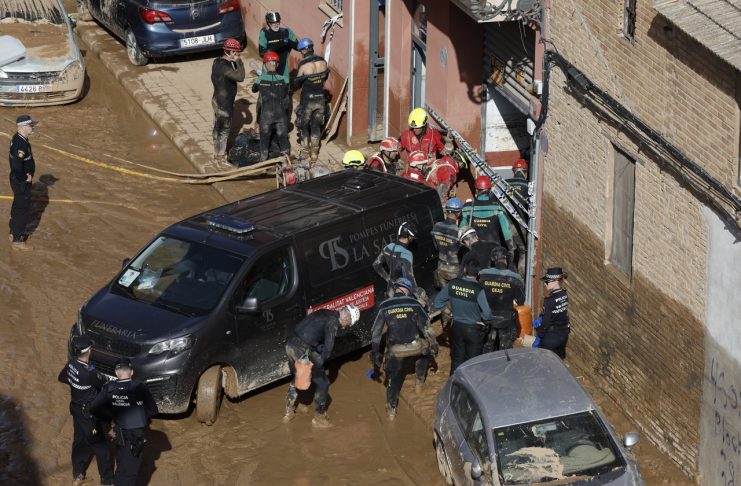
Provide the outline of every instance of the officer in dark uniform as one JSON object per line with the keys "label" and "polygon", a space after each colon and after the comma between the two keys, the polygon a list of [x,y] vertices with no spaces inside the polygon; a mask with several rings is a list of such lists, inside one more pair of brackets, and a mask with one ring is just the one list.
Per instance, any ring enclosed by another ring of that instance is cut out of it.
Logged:
{"label": "officer in dark uniform", "polygon": [[70,411],[73,421],[73,440],[71,454],[73,485],[82,484],[86,479],[86,470],[93,454],[95,456],[102,485],[113,485],[113,463],[103,429],[97,419],[91,415],[90,408],[91,404],[105,384],[105,381],[89,361],[93,343],[88,336],[76,336],[72,342],[72,350],[74,356],[59,373],[58,378],[59,382],[69,385],[71,394]]}
{"label": "officer in dark uniform", "polygon": [[387,281],[387,296],[393,295],[392,282],[398,278],[403,277],[408,278],[414,286],[413,294],[426,305],[427,299],[426,292],[417,285],[413,272],[413,255],[409,248],[417,234],[417,228],[415,224],[407,221],[402,223],[397,230],[397,240],[385,246],[372,264],[373,268],[383,279]]}
{"label": "officer in dark uniform", "polygon": [[449,282],[436,296],[433,303],[433,309],[442,309],[450,302],[452,310],[453,322],[451,329],[451,376],[460,364],[469,359],[481,354],[492,317],[491,310],[487,301],[484,288],[476,279],[480,269],[477,261],[471,260],[464,267],[464,275]]}
{"label": "officer in dark uniform", "polygon": [[568,296],[566,291],[562,286],[563,280],[567,278],[567,274],[559,267],[553,267],[548,269],[542,280],[546,286],[547,295],[544,299],[542,312],[540,316],[532,325],[536,329],[539,342],[538,347],[552,350],[563,360],[566,356],[566,347],[570,331],[570,327],[568,311]]}
{"label": "officer in dark uniform", "polygon": [[276,72],[288,79],[289,72],[288,57],[291,51],[297,47],[297,38],[294,32],[289,28],[281,26],[281,17],[278,11],[268,11],[265,16],[266,27],[260,30],[258,42],[259,56],[264,57],[267,52],[272,51],[279,55],[279,59]]}
{"label": "officer in dark uniform", "polygon": [[38,122],[34,120],[28,115],[21,115],[16,118],[17,132],[11,139],[9,150],[9,157],[10,171],[9,178],[10,186],[14,196],[10,213],[9,228],[12,248],[16,250],[28,250],[32,248],[26,243],[26,227],[29,221],[31,206],[31,192],[33,179],[35,171],[35,163],[29,138]]}
{"label": "officer in dark uniform", "polygon": [[133,371],[130,360],[126,358],[120,358],[115,365],[116,380],[108,382],[92,403],[90,409],[92,414],[102,419],[111,417],[115,423],[116,439],[116,457],[115,486],[135,486],[142,459],[142,452],[146,442],[145,431],[148,426],[150,418],[159,413],[156,404],[147,386],[143,383],[132,379]]}
{"label": "officer in dark uniform", "polygon": [[321,136],[325,120],[326,106],[324,91],[324,85],[329,75],[329,71],[326,61],[322,57],[315,54],[313,42],[308,38],[302,38],[297,45],[303,56],[293,85],[294,91],[301,89],[300,103],[296,109],[296,126],[300,129],[301,143],[308,151],[311,161],[316,161],[318,157]]}
{"label": "officer in dark uniform", "polygon": [[245,68],[242,60],[239,55],[241,46],[238,40],[231,38],[223,43],[224,55],[215,59],[212,65],[211,79],[214,90],[211,103],[214,111],[214,123],[212,134],[214,145],[214,157],[216,161],[222,162],[226,159],[227,143],[231,128],[234,103],[238,89],[237,83],[244,81],[245,77]]}
{"label": "officer in dark uniform", "polygon": [[[529,206],[528,171],[528,167],[527,162],[523,159],[519,159],[512,165],[513,177],[505,181],[519,194],[519,199],[524,202],[525,208]],[[524,276],[525,272],[526,249],[527,233],[517,222],[512,223],[513,229],[512,234],[515,247],[515,259],[511,263],[518,273]]]}
{"label": "officer in dark uniform", "polygon": [[387,329],[385,371],[388,379],[387,392],[387,412],[390,420],[395,419],[400,393],[407,370],[407,365],[413,359],[415,363],[415,372],[416,376],[415,391],[420,391],[426,379],[429,355],[436,356],[438,350],[436,341],[429,327],[429,317],[417,300],[411,296],[413,285],[409,279],[403,277],[393,281],[394,295],[386,299],[380,304],[372,328],[372,350],[370,356],[372,364],[376,370],[380,369],[383,361],[383,356],[379,350],[384,332]]}
{"label": "officer in dark uniform", "polygon": [[503,349],[511,349],[518,332],[517,314],[514,308],[514,304],[523,305],[525,298],[523,278],[518,274],[508,269],[507,255],[503,248],[495,247],[490,257],[495,267],[481,270],[479,274],[479,282],[485,287],[487,300],[491,308],[493,317],[491,331],[484,347],[484,353]]}
{"label": "officer in dark uniform", "polygon": [[436,271],[436,283],[439,289],[444,287],[448,281],[459,276],[460,272],[458,253],[460,249],[459,231],[458,226],[461,214],[462,204],[458,198],[452,198],[447,201],[445,208],[445,220],[440,222],[435,223],[431,232],[435,248],[439,253],[438,267]]}
{"label": "officer in dark uniform", "polygon": [[[462,211],[461,226],[470,226],[476,229],[478,236],[481,240],[491,242],[497,245],[506,246],[512,256],[514,252],[514,244],[512,236],[512,228],[506,211],[501,205],[492,191],[492,181],[488,176],[482,175],[475,180],[476,194],[475,199],[467,201]],[[509,261],[514,260],[510,255]]]}
{"label": "officer in dark uniform", "polygon": [[253,93],[259,93],[258,103],[259,115],[258,119],[260,134],[260,151],[261,161],[266,161],[269,157],[272,137],[275,136],[281,153],[290,154],[290,145],[288,135],[288,113],[290,105],[290,99],[288,93],[288,75],[282,75],[276,71],[279,57],[276,53],[269,51],[263,57],[264,68],[262,73],[257,77],[251,89]]}
{"label": "officer in dark uniform", "polygon": [[479,239],[477,232],[473,227],[465,227],[460,229],[459,234],[459,239],[462,246],[469,250],[463,257],[461,261],[461,267],[464,267],[470,260],[475,260],[481,269],[488,268],[491,266],[491,252],[500,245],[490,241],[484,241]]}
{"label": "officer in dark uniform", "polygon": [[347,305],[338,310],[321,309],[311,313],[298,323],[293,334],[286,343],[286,353],[288,357],[290,371],[294,377],[289,386],[286,403],[286,408],[283,422],[293,420],[298,393],[295,384],[295,362],[306,356],[313,364],[311,371],[311,380],[316,389],[314,397],[316,413],[312,421],[312,426],[325,428],[331,426],[327,416],[329,380],[324,370],[324,364],[330,357],[333,351],[335,338],[340,327],[344,329],[356,324],[360,317],[360,311],[355,305]]}

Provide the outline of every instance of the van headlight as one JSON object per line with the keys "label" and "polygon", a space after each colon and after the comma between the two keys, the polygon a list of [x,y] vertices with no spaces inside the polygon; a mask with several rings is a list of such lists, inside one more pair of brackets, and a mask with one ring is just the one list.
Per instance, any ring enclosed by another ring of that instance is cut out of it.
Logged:
{"label": "van headlight", "polygon": [[77,60],[67,65],[61,75],[61,79],[69,81],[75,80],[83,76],[84,72],[84,68],[81,61]]}
{"label": "van headlight", "polygon": [[188,349],[191,347],[194,341],[192,336],[186,336],[177,338],[161,342],[153,345],[148,354],[155,355],[167,352],[178,353]]}

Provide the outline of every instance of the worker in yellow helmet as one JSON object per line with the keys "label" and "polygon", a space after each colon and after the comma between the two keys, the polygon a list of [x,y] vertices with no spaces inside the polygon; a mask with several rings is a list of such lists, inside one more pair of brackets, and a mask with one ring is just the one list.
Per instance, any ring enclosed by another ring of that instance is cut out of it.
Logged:
{"label": "worker in yellow helmet", "polygon": [[403,150],[410,154],[415,151],[421,151],[426,155],[428,160],[436,160],[442,155],[445,149],[445,145],[441,133],[430,127],[428,123],[428,113],[422,108],[415,108],[409,115],[408,120],[409,130],[404,131],[399,139]]}
{"label": "worker in yellow helmet", "polygon": [[350,150],[345,153],[343,157],[342,164],[345,169],[359,169],[363,167],[365,163],[365,156],[358,150]]}

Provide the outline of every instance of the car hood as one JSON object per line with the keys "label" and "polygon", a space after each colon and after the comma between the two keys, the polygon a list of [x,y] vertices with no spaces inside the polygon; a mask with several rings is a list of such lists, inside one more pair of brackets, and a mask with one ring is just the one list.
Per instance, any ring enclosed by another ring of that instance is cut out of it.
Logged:
{"label": "car hood", "polygon": [[150,342],[157,342],[168,337],[179,335],[199,319],[194,318],[125,297],[112,294],[104,289],[94,296],[85,306],[82,312],[83,324],[85,329],[141,343]]}
{"label": "car hood", "polygon": [[66,25],[50,25],[32,26],[21,24],[3,24],[3,31],[5,35],[5,27],[18,25],[27,28],[29,32],[24,32],[14,29],[6,34],[17,38],[26,47],[26,54],[24,58],[14,62],[0,66],[3,71],[10,72],[42,72],[61,71],[71,62],[80,58],[79,52],[71,40],[69,31]]}

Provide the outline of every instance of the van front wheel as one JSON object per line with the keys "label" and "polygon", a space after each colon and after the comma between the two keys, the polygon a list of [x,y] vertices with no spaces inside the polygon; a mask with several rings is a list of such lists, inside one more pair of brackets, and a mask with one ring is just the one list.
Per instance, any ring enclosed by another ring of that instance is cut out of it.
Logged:
{"label": "van front wheel", "polygon": [[210,426],[214,424],[218,416],[219,411],[223,396],[223,390],[221,366],[217,365],[211,367],[204,372],[199,379],[196,400],[196,413],[198,421]]}

